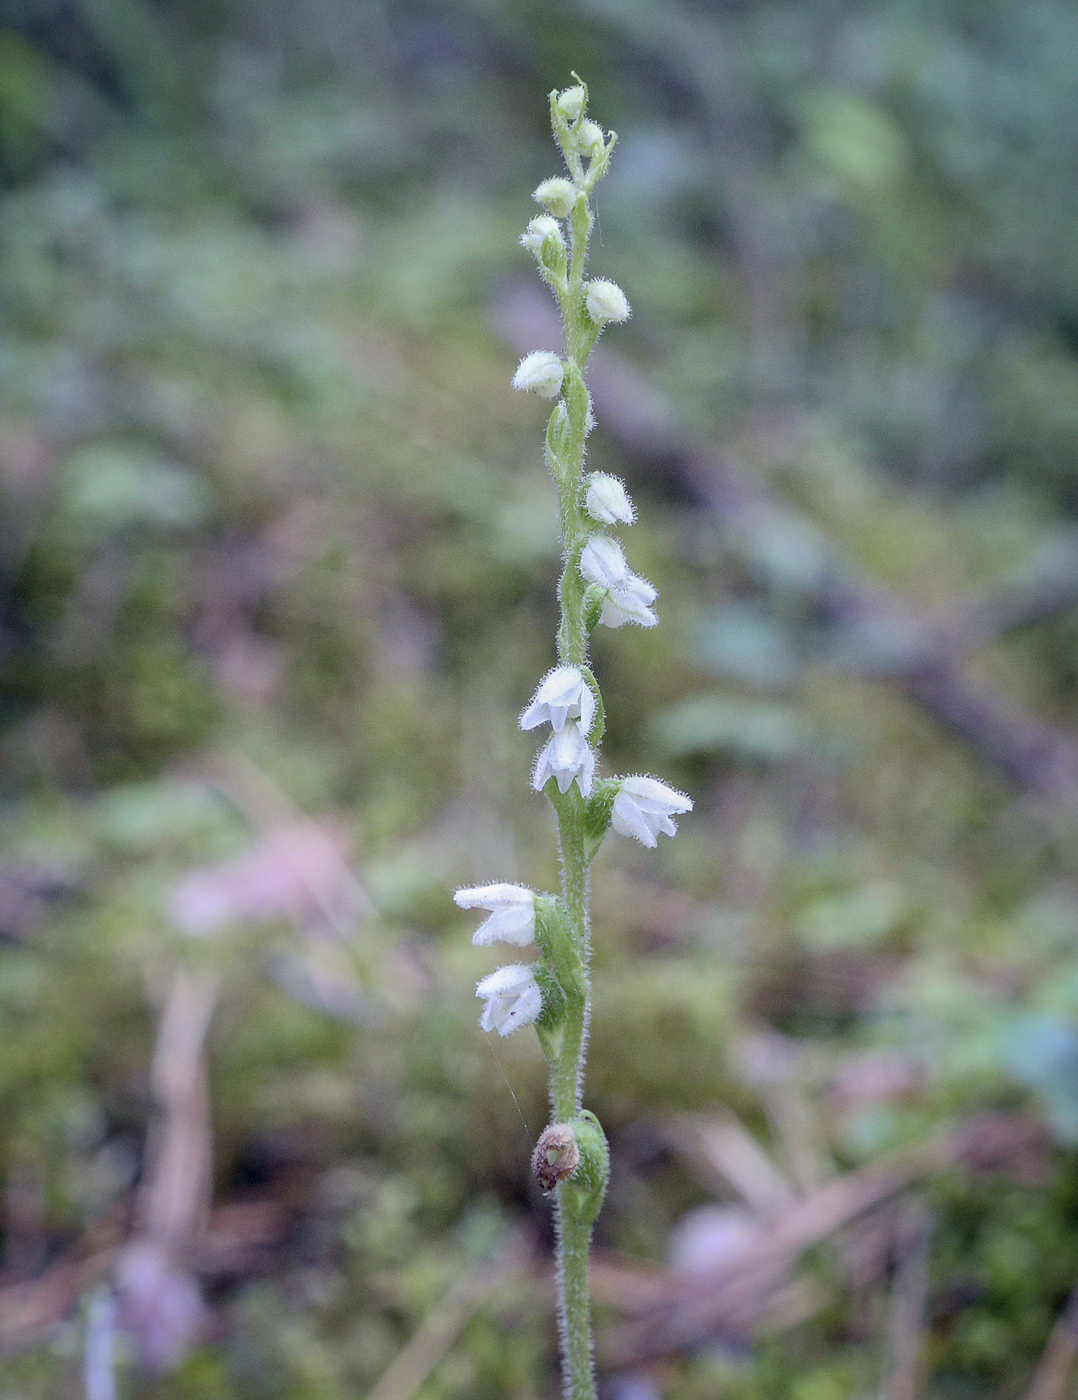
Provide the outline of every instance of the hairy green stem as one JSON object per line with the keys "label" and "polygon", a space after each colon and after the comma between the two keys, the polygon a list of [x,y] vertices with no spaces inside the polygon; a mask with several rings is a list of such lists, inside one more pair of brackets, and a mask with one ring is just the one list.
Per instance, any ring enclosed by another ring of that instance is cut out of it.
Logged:
{"label": "hairy green stem", "polygon": [[[560,664],[582,668],[595,689],[599,719],[594,743],[602,733],[602,701],[589,670],[585,586],[580,569],[580,554],[594,528],[583,510],[583,471],[591,408],[583,370],[600,331],[586,311],[585,267],[593,217],[588,198],[607,167],[614,140],[613,134],[585,168],[574,142],[583,114],[572,124],[559,112],[556,93],[550,95],[554,133],[562,148],[576,190],[568,217],[569,244],[567,266],[545,276],[559,299],[566,348],[561,402],[551,415],[546,437],[546,457],[558,492],[563,550],[563,569],[558,588],[559,605],[558,652]],[[590,997],[589,850],[585,829],[585,800],[576,784],[561,795],[552,780],[547,789],[557,813],[564,907],[571,932],[571,953],[567,952],[558,973],[566,1001],[558,1035],[549,1042],[551,1104],[555,1122],[568,1124],[581,1113]],[[592,1226],[602,1193],[588,1204],[570,1181],[558,1187],[556,1200],[558,1310],[567,1400],[595,1400],[587,1262]]]}
{"label": "hairy green stem", "polygon": [[579,1204],[569,1201],[560,1190],[556,1208],[557,1250],[558,1316],[565,1370],[565,1392],[569,1400],[594,1400],[595,1392],[591,1334],[590,1299],[588,1277],[591,1223],[581,1218]]}
{"label": "hairy green stem", "polygon": [[[587,352],[580,326],[580,307],[585,249],[592,219],[584,198],[580,200],[571,223],[571,254],[568,290],[562,306],[567,356],[565,404],[568,424],[555,472],[562,522],[564,566],[559,586],[560,611],[559,650],[561,663],[584,667],[588,659],[588,635],[585,622],[584,587],[579,568],[579,554],[587,532],[579,502],[589,404],[583,373]],[[551,1097],[555,1121],[569,1122],[581,1107],[590,998],[588,885],[585,849],[583,800],[575,788],[557,803],[563,894],[579,959],[583,993],[567,995],[561,1049],[551,1068]],[[577,1203],[559,1190],[556,1206],[558,1311],[568,1400],[594,1400],[588,1263],[592,1223],[581,1220]]]}

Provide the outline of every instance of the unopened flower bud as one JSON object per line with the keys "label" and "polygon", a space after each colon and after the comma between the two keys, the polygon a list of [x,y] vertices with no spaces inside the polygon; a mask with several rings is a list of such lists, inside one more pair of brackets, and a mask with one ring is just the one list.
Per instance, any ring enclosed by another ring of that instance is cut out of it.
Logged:
{"label": "unopened flower bud", "polygon": [[524,357],[519,364],[512,381],[513,388],[520,390],[534,392],[545,398],[556,398],[561,391],[564,375],[564,366],[558,356],[551,352],[543,351],[535,351]]}
{"label": "unopened flower bud", "polygon": [[608,525],[619,523],[632,524],[635,519],[635,511],[623,484],[619,479],[604,473],[591,473],[588,479],[585,507],[592,519]]}
{"label": "unopened flower bud", "polygon": [[571,181],[562,177],[552,177],[542,182],[533,193],[532,197],[556,218],[567,218],[572,209],[577,191]]}
{"label": "unopened flower bud", "polygon": [[562,1180],[573,1176],[580,1164],[580,1153],[572,1126],[564,1123],[549,1125],[541,1135],[533,1152],[532,1161],[533,1171],[545,1195],[549,1195]]}
{"label": "unopened flower bud", "polygon": [[586,90],[581,84],[567,89],[560,93],[557,99],[558,110],[569,123],[575,122],[581,115],[584,109],[586,101]]}
{"label": "unopened flower bud", "polygon": [[560,226],[557,220],[548,215],[540,215],[532,219],[519,240],[522,246],[532,253],[538,254],[547,235],[560,232]]}
{"label": "unopened flower bud", "polygon": [[586,309],[593,322],[601,327],[611,322],[618,323],[626,321],[631,316],[631,309],[623,291],[613,282],[603,279],[598,279],[587,284],[586,295]]}
{"label": "unopened flower bud", "polygon": [[596,122],[586,119],[580,126],[576,134],[576,145],[582,155],[590,157],[595,155],[602,149],[604,142],[604,131]]}
{"label": "unopened flower bud", "polygon": [[520,239],[521,244],[534,255],[544,275],[551,274],[557,279],[564,279],[567,266],[567,246],[558,221],[549,215],[541,215],[531,221]]}

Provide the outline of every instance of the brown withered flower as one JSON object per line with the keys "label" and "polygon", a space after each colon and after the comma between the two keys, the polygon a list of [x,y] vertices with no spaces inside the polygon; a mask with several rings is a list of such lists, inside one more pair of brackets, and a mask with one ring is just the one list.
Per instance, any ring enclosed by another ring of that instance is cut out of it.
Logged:
{"label": "brown withered flower", "polygon": [[574,1175],[580,1163],[580,1154],[572,1127],[567,1124],[552,1124],[543,1131],[535,1147],[532,1158],[532,1169],[545,1195],[549,1195],[559,1182]]}

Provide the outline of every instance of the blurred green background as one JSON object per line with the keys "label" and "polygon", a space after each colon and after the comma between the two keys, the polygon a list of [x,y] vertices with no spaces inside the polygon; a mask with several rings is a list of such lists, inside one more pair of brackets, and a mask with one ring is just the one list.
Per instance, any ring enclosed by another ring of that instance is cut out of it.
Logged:
{"label": "blurred green background", "polygon": [[[544,408],[508,389],[518,354],[558,346],[520,235],[537,181],[557,172],[544,96],[578,70],[592,86],[592,115],[621,138],[600,202],[591,268],[625,287],[635,314],[598,352],[592,464],[626,478],[641,518],[625,540],[630,563],[660,587],[661,627],[599,635],[594,655],[608,705],[607,771],[648,771],[691,792],[697,809],[654,854],[612,836],[594,869],[596,980],[588,1097],[613,1142],[613,1183],[600,1223],[599,1354],[604,1400],[1068,1397],[1075,1325],[1058,1321],[1078,1272],[1078,528],[1078,11],[1069,0],[575,0],[551,4],[323,0],[5,0],[0,10],[0,545],[2,680],[0,851],[0,1397],[175,1400],[532,1400],[555,1393],[549,1208],[528,1185],[527,1155],[546,1118],[543,1064],[531,1032],[485,1045],[472,988],[492,964],[449,899],[454,886],[504,878],[551,889],[557,876],[550,813],[526,783],[534,745],[514,721],[553,656],[556,515],[539,448]],[[775,1221],[833,1198],[848,1204],[806,1235],[760,1300],[678,1328],[689,1299],[710,1296],[706,1270],[747,1260]],[[855,1210],[856,1191],[904,1150],[932,1160]]]}

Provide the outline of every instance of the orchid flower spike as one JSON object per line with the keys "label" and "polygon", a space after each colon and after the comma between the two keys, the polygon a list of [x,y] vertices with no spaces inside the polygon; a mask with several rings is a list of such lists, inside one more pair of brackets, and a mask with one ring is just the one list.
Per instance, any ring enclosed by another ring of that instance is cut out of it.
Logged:
{"label": "orchid flower spike", "polygon": [[619,834],[633,837],[649,848],[656,847],[658,834],[675,835],[677,828],[672,816],[692,811],[693,803],[686,795],[649,776],[634,775],[623,779],[613,802],[610,824]]}
{"label": "orchid flower spike", "polygon": [[586,741],[581,722],[573,721],[554,733],[537,758],[531,783],[536,791],[542,791],[551,777],[556,779],[559,792],[566,793],[575,779],[583,797],[589,796],[593,785],[596,757]]}
{"label": "orchid flower spike", "polygon": [[526,887],[504,883],[485,886],[458,890],[454,895],[454,900],[461,909],[481,908],[490,911],[490,915],[480,926],[472,937],[473,945],[486,946],[500,942],[522,947],[529,946],[535,939],[535,893]]}
{"label": "orchid flower spike", "polygon": [[480,1028],[485,1031],[497,1030],[502,1037],[536,1021],[542,1010],[542,995],[534,974],[535,964],[510,964],[502,967],[480,980],[475,994],[487,1002],[480,1019]]}
{"label": "orchid flower spike", "polygon": [[546,722],[550,723],[555,731],[562,731],[569,720],[579,720],[581,729],[586,736],[591,729],[596,707],[594,694],[578,668],[573,666],[560,666],[548,674],[540,684],[530,703],[521,716],[519,723],[521,730],[531,730]]}

